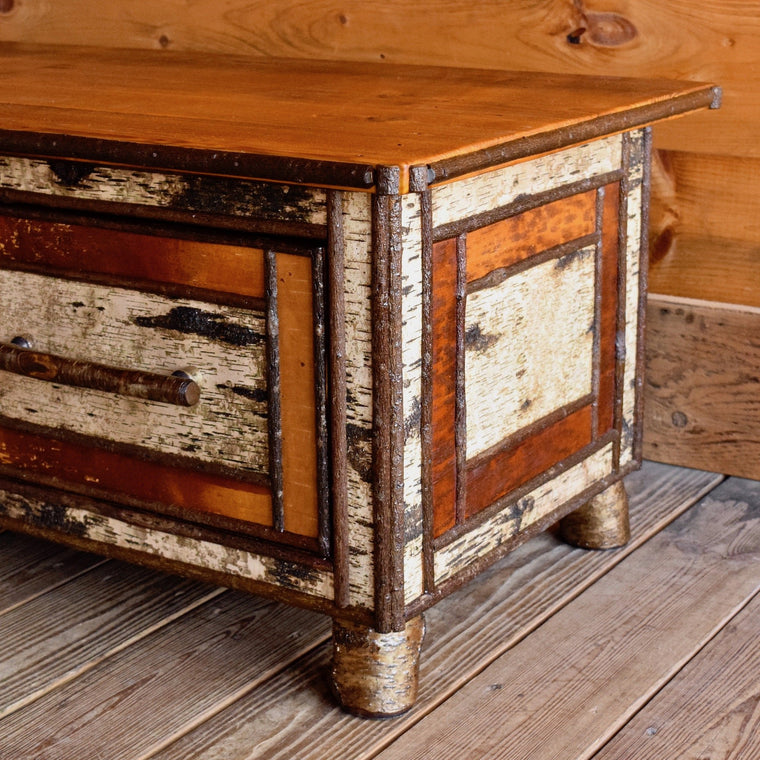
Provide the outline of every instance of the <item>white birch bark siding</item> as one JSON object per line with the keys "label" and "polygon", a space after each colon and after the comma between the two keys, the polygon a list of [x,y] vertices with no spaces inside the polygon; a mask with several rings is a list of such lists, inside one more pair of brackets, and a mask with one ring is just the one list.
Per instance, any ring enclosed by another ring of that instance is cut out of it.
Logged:
{"label": "white birch bark siding", "polygon": [[554,510],[612,472],[613,468],[613,455],[612,446],[608,445],[562,474],[536,489],[442,549],[435,553],[435,581],[439,584],[457,575],[478,559],[497,549],[500,545],[528,526],[548,515]]}
{"label": "white birch bark siding", "polygon": [[94,513],[85,508],[33,499],[7,491],[0,491],[0,512],[13,519],[45,523],[47,512],[55,511],[58,526],[65,532],[69,529],[76,536],[127,549],[140,551],[159,557],[253,581],[261,581],[328,600],[333,598],[333,576],[329,571],[298,566],[296,571],[292,563],[203,540],[174,534],[133,524],[127,521]]}
{"label": "white birch bark siding", "polygon": [[469,294],[467,298],[465,325],[465,376],[467,436],[467,457],[471,458],[563,406],[578,400],[592,392],[594,303],[595,299],[595,248],[591,246],[515,274],[496,286]]}
{"label": "white birch bark siding", "polygon": [[627,203],[625,267],[626,271],[625,317],[625,363],[622,393],[622,408],[623,426],[621,438],[620,464],[621,468],[633,460],[633,432],[635,428],[635,416],[637,396],[636,377],[638,344],[638,311],[641,259],[643,187],[643,133],[639,131],[631,134],[631,161],[629,169],[629,188]]}
{"label": "white birch bark siding", "polygon": [[371,196],[365,193],[343,193],[344,260],[344,283],[345,299],[347,437],[348,444],[347,475],[349,529],[349,604],[367,608],[374,608],[373,546],[374,542],[373,503],[373,476],[372,325],[371,303],[372,299],[372,241]]}
{"label": "white birch bark siding", "polygon": [[404,568],[405,602],[409,603],[423,593],[422,534],[423,530],[421,476],[422,472],[421,418],[422,370],[422,228],[420,195],[413,194],[402,197],[402,316],[403,407],[404,413],[404,487],[405,543]]}
{"label": "white birch bark siding", "polygon": [[469,217],[507,205],[523,195],[533,195],[563,186],[582,179],[614,171],[620,168],[622,163],[622,135],[614,135],[599,140],[485,173],[437,187],[432,190],[433,227],[435,227]]}
{"label": "white birch bark siding", "polygon": [[195,460],[211,461],[251,472],[268,473],[268,455],[264,316],[247,310],[182,299],[170,299],[133,290],[65,280],[33,274],[0,270],[0,340],[7,342],[16,336],[27,336],[36,351],[122,368],[166,374],[192,366],[200,370],[201,399],[197,406],[186,408],[86,389],[74,388],[3,372],[0,381],[0,415],[55,429],[60,429]]}
{"label": "white birch bark siding", "polygon": [[80,177],[62,178],[51,167],[51,162],[23,157],[0,156],[0,188],[54,196],[166,208],[175,208],[190,212],[219,213],[244,217],[291,219],[313,224],[326,224],[326,194],[323,189],[225,178],[142,171],[123,168],[99,166]]}

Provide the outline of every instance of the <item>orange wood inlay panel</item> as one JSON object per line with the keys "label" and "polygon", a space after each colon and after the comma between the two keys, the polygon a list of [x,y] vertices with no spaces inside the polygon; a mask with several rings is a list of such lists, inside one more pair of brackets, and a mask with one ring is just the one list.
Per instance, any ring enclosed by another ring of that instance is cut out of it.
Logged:
{"label": "orange wood inlay panel", "polygon": [[318,536],[317,448],[314,353],[314,330],[311,258],[288,254],[277,254],[277,268],[282,445],[283,489],[283,504],[286,531],[314,537]]}
{"label": "orange wood inlay panel", "polygon": [[588,405],[519,442],[492,454],[486,453],[467,465],[467,517],[473,516],[494,502],[579,450],[592,441],[592,407]]}
{"label": "orange wood inlay panel", "polygon": [[497,269],[507,267],[526,259],[535,254],[561,244],[593,233],[595,229],[595,205],[596,191],[592,190],[555,201],[468,233],[467,238],[467,283],[478,279]]}
{"label": "orange wood inlay panel", "polygon": [[616,351],[616,343],[618,296],[618,232],[620,185],[615,183],[605,187],[602,214],[602,263],[599,287],[601,292],[600,355],[598,402],[598,435],[602,434],[613,427],[614,422]]}
{"label": "orange wood inlay panel", "polygon": [[456,524],[456,452],[455,427],[456,405],[456,302],[457,280],[457,239],[449,239],[435,244],[433,248],[432,265],[432,397],[432,499],[434,520],[433,535],[438,537]]}
{"label": "orange wood inlay panel", "polygon": [[93,447],[82,446],[42,436],[0,428],[0,464],[53,478],[65,488],[67,483],[80,485],[118,495],[221,515],[265,526],[272,526],[271,496],[268,488],[183,468],[174,468]]}
{"label": "orange wood inlay panel", "polygon": [[88,226],[57,223],[4,216],[0,216],[0,263],[13,263],[72,273],[86,272],[135,280],[189,286],[244,296],[262,298],[265,292],[263,251],[246,247],[155,236]]}

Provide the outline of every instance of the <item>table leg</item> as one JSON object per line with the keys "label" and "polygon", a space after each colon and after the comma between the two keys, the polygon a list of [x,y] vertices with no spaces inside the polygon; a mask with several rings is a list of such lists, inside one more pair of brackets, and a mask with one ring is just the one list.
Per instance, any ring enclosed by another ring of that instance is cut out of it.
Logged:
{"label": "table leg", "polygon": [[628,506],[628,498],[622,481],[618,481],[560,521],[560,531],[564,540],[571,544],[582,548],[597,549],[606,549],[615,548],[626,544],[630,537]]}
{"label": "table leg", "polygon": [[331,675],[333,688],[341,704],[347,711],[366,717],[383,718],[398,715],[412,707],[417,695],[420,650],[424,633],[424,622],[421,615],[407,621],[404,631],[380,633],[369,627],[337,620],[333,620],[333,658],[331,666]]}

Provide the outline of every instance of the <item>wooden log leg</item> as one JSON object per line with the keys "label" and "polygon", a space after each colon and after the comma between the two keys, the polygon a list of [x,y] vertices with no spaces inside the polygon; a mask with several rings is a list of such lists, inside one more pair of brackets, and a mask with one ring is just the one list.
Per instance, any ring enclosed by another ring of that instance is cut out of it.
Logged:
{"label": "wooden log leg", "polygon": [[399,632],[380,633],[369,627],[333,620],[333,656],[331,671],[333,689],[343,708],[350,712],[364,717],[383,718],[396,716],[411,708],[417,697],[419,657],[424,631],[424,622],[421,615],[408,621],[404,630]]}
{"label": "wooden log leg", "polygon": [[619,547],[627,543],[630,537],[628,505],[628,498],[622,482],[618,481],[584,505],[561,520],[560,531],[564,540],[571,544],[582,548],[597,549],[609,549]]}

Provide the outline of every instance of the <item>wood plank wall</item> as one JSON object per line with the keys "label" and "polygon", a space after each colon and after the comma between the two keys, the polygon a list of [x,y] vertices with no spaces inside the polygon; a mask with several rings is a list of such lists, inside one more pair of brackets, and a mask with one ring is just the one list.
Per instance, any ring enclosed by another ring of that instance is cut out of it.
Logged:
{"label": "wood plank wall", "polygon": [[[711,469],[760,479],[760,401],[736,407],[736,398],[758,397],[760,370],[756,337],[760,323],[760,88],[757,84],[760,73],[760,0],[533,0],[258,0],[134,0],[128,3],[104,3],[99,0],[0,0],[0,41],[208,51],[256,55],[365,60],[679,78],[718,82],[724,88],[724,108],[656,127],[653,183],[651,292],[649,316],[653,341],[649,372],[645,456],[684,465],[703,463],[704,440],[721,441],[711,449]],[[740,387],[706,403],[687,372],[661,371],[653,355],[670,357],[684,368],[709,360],[709,373],[716,388],[727,371]],[[695,339],[693,330],[674,328],[670,311],[681,309],[685,324],[701,318],[703,309],[709,309],[709,351]],[[736,320],[742,325],[737,351]]]}

